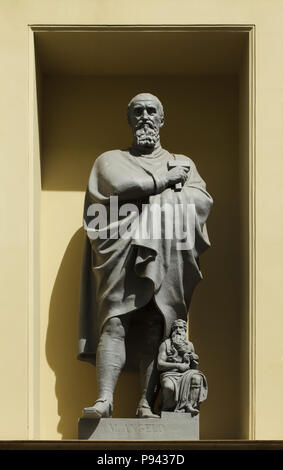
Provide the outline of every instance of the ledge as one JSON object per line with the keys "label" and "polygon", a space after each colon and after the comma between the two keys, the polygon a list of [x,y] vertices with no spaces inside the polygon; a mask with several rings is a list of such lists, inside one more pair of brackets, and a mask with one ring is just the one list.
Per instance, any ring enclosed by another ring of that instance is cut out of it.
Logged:
{"label": "ledge", "polygon": [[157,442],[149,441],[101,441],[97,442],[93,441],[75,440],[55,441],[33,440],[27,441],[21,440],[9,441],[2,440],[0,443],[0,451],[29,451],[33,450],[40,451],[71,451],[88,451],[101,450],[105,451],[118,450],[128,450],[132,451],[141,450],[162,450],[166,451],[171,450],[187,450],[202,451],[204,450],[213,451],[226,450],[224,451],[247,450],[255,451],[262,450],[283,450],[283,440],[275,440],[269,441],[257,440],[214,440],[192,441],[161,441]]}

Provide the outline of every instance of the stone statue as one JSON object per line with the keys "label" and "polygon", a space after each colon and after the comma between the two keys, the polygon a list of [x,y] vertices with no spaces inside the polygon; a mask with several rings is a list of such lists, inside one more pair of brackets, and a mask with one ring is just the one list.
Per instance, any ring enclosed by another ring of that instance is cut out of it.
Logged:
{"label": "stone statue", "polygon": [[184,155],[175,155],[161,147],[159,132],[164,123],[164,109],[158,98],[148,93],[142,93],[133,98],[128,105],[128,121],[133,133],[133,143],[128,149],[107,151],[96,159],[91,172],[85,198],[84,223],[86,238],[83,258],[79,326],[79,359],[88,361],[96,365],[98,384],[98,396],[93,406],[84,410],[97,418],[112,416],[113,394],[121,370],[125,367],[139,368],[141,380],[141,397],[137,407],[137,416],[143,418],[159,417],[154,411],[154,404],[159,384],[159,372],[157,368],[157,359],[160,343],[170,333],[172,322],[178,318],[186,321],[191,298],[195,287],[202,277],[199,265],[199,256],[210,246],[206,228],[206,221],[212,204],[212,200],[192,160]]}
{"label": "stone statue", "polygon": [[183,320],[177,319],[172,324],[170,337],[164,340],[161,345],[159,351],[157,368],[161,371],[161,379],[162,400],[161,409],[164,411],[185,412],[189,412],[194,415],[199,413],[199,404],[203,402],[207,397],[207,382],[205,377],[198,369],[198,356],[195,354],[193,344],[186,339],[187,323]]}

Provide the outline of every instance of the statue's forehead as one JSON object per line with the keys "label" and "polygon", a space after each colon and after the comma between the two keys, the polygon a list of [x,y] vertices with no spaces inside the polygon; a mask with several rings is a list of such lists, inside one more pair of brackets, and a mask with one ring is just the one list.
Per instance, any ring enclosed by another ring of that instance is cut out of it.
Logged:
{"label": "statue's forehead", "polygon": [[158,105],[158,101],[152,97],[148,97],[146,98],[141,98],[135,99],[131,102],[131,106],[133,106],[141,104],[153,104]]}
{"label": "statue's forehead", "polygon": [[152,103],[161,104],[159,99],[154,95],[152,93],[144,92],[136,95],[132,98],[129,104],[132,105],[138,103],[150,102]]}
{"label": "statue's forehead", "polygon": [[185,331],[187,328],[187,323],[184,321],[180,320],[176,320],[175,323],[174,321],[172,325],[173,329],[174,329],[178,327],[180,327],[184,329]]}

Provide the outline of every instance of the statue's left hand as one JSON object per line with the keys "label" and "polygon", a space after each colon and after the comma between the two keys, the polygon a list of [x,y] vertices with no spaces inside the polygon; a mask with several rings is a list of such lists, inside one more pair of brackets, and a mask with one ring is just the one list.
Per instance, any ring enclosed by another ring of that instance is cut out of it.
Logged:
{"label": "statue's left hand", "polygon": [[193,358],[191,353],[185,353],[183,357],[183,361],[186,363],[190,363],[190,362]]}
{"label": "statue's left hand", "polygon": [[180,372],[184,372],[190,369],[190,364],[186,363],[180,363],[176,364],[176,366]]}

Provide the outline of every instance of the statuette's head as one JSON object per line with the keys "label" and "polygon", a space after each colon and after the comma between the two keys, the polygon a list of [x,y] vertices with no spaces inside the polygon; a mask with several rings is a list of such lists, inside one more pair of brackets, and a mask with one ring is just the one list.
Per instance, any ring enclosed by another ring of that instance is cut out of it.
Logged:
{"label": "statuette's head", "polygon": [[184,320],[178,319],[172,323],[171,330],[171,337],[173,341],[178,341],[178,339],[183,341],[184,340],[186,339],[187,325],[187,324]]}
{"label": "statuette's head", "polygon": [[159,131],[164,123],[164,114],[163,107],[159,99],[155,96],[149,93],[141,93],[134,97],[128,104],[128,122],[132,129],[134,137],[134,144],[139,147],[143,148],[155,148],[159,143]]}

